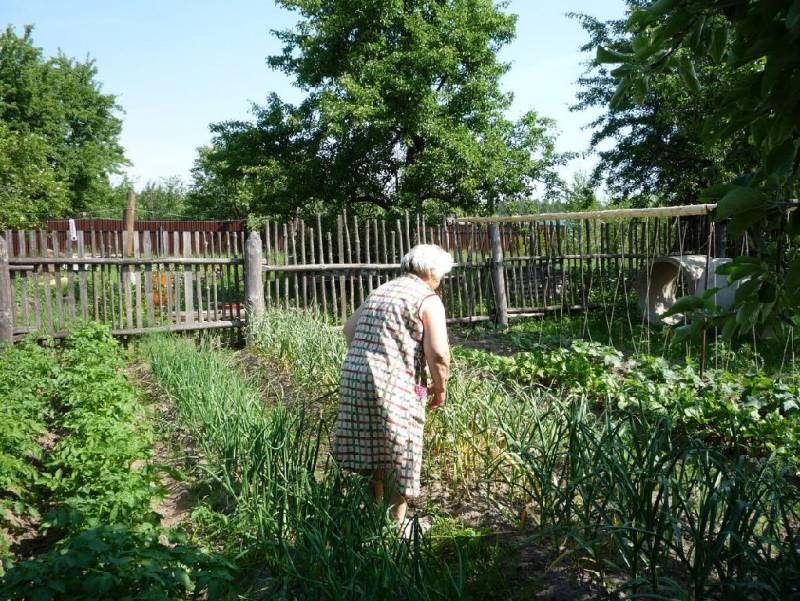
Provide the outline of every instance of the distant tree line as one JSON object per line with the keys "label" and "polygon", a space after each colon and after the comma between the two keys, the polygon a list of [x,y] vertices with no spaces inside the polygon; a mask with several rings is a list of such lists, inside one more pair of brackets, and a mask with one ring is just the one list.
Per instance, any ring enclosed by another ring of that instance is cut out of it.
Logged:
{"label": "distant tree line", "polygon": [[[252,119],[211,124],[212,144],[200,148],[188,184],[174,177],[137,185],[120,174],[127,162],[119,141],[121,110],[114,97],[101,91],[94,62],[46,56],[33,43],[30,27],[18,36],[10,26],[0,37],[0,226],[17,228],[53,216],[89,214],[114,218],[122,213],[128,188],[136,188],[140,217],[240,219],[337,212],[344,207],[369,215],[412,209],[430,214],[516,212],[544,209],[577,210],[599,207],[598,191],[603,189],[612,202],[628,206],[694,203],[705,188],[757,169],[760,156],[750,140],[754,132],[747,122],[731,121],[723,134],[710,139],[703,124],[735,90],[743,89],[762,66],[756,61],[736,65],[718,58],[735,50],[735,35],[723,36],[725,15],[709,14],[688,44],[709,47],[691,62],[691,82],[683,48],[675,56],[681,67],[649,72],[620,91],[618,84],[634,67],[617,60],[644,47],[643,26],[632,17],[604,22],[584,14],[572,15],[588,34],[584,50],[602,49],[588,61],[573,110],[605,109],[592,123],[592,149],[600,159],[593,171],[563,182],[558,169],[576,154],[556,151],[556,123],[530,110],[514,122],[506,117],[512,98],[500,89],[500,79],[509,67],[498,59],[498,51],[515,37],[515,17],[507,13],[505,1],[378,0],[354,12],[347,0],[279,0],[279,4],[300,14],[294,29],[274,32],[284,44],[282,52],[267,59],[270,66],[289,75],[306,98],[295,106],[270,93],[264,105],[254,105]],[[643,13],[650,3],[628,0],[629,15]]]}

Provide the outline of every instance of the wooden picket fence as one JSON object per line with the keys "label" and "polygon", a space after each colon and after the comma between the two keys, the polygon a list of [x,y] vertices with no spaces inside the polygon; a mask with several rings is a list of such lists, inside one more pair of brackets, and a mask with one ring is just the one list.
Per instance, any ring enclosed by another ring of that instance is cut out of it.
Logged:
{"label": "wooden picket fence", "polygon": [[[62,248],[58,232],[41,231],[15,232],[19,253],[8,257],[9,278],[7,287],[14,337],[38,331],[56,337],[65,336],[71,322],[78,320],[93,320],[108,324],[116,335],[140,334],[149,331],[171,331],[237,327],[243,324],[243,260],[238,242],[243,236],[220,233],[204,236],[202,232],[165,232],[155,239],[148,230],[133,238],[129,254],[126,232],[107,233],[100,237],[96,232],[77,231],[76,240],[68,239]],[[157,247],[182,248],[182,256],[158,256],[153,250]],[[229,248],[232,252],[225,256],[218,251]]]}
{"label": "wooden picket fence", "polygon": [[106,322],[118,336],[160,331],[235,328],[247,323],[245,307],[278,306],[316,311],[334,323],[341,323],[375,287],[398,275],[401,257],[416,243],[436,243],[453,255],[456,266],[439,288],[451,322],[505,321],[511,317],[590,308],[612,301],[624,287],[627,291],[647,260],[667,254],[717,254],[724,252],[708,217],[710,205],[669,208],[544,214],[513,217],[455,219],[430,225],[420,216],[406,215],[391,221],[340,215],[333,227],[324,227],[321,216],[309,223],[297,219],[282,223],[267,222],[260,232],[252,232],[246,241],[243,229],[179,231],[140,229],[129,239],[125,231],[78,230],[74,240],[58,229],[4,233],[0,259],[0,341],[35,332],[61,337],[76,319]]}
{"label": "wooden picket fence", "polygon": [[712,257],[725,254],[707,216],[713,205],[696,205],[684,207],[544,214],[514,217],[463,218],[432,225],[419,216],[406,215],[391,221],[380,219],[360,220],[355,216],[339,215],[335,227],[325,228],[320,217],[310,224],[297,219],[286,223],[266,222],[259,235],[264,261],[263,269],[264,303],[288,308],[313,309],[341,323],[375,287],[398,275],[401,257],[416,243],[435,243],[451,253],[455,260],[454,270],[443,282],[439,292],[445,304],[450,321],[463,323],[498,319],[498,315],[531,316],[557,311],[586,309],[602,303],[637,276],[644,262],[661,255],[706,253],[712,243]]}

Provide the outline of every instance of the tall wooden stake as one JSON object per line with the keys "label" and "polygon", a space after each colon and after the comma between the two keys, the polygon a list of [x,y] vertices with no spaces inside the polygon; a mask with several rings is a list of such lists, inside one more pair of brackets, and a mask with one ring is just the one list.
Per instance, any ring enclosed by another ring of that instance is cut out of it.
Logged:
{"label": "tall wooden stake", "polygon": [[0,343],[5,342],[9,343],[13,341],[13,312],[14,308],[12,302],[8,246],[4,238],[0,236]]}
{"label": "tall wooden stake", "polygon": [[248,325],[252,326],[253,319],[263,314],[265,309],[262,261],[262,255],[263,251],[261,238],[255,230],[250,233],[246,243],[245,256],[245,289]]}
{"label": "tall wooden stake", "polygon": [[491,242],[492,264],[492,278],[494,290],[496,312],[495,316],[496,324],[504,328],[508,326],[508,308],[506,294],[502,246],[499,227],[497,223],[491,223],[489,226],[489,231]]}
{"label": "tall wooden stake", "polygon": [[126,256],[130,258],[134,256],[134,225],[135,219],[136,197],[135,193],[132,191],[128,191],[127,196],[127,207],[125,211],[125,217],[127,236],[127,241]]}

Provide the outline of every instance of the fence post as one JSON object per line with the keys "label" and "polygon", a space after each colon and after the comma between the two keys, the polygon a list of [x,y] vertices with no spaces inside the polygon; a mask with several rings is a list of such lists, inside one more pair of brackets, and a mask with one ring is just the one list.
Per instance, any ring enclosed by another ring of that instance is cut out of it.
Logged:
{"label": "fence post", "polygon": [[8,247],[5,239],[0,235],[0,342],[13,342],[13,309],[12,302]]}
{"label": "fence post", "polygon": [[245,286],[246,314],[249,326],[253,323],[253,318],[260,316],[265,311],[262,259],[263,248],[261,238],[257,231],[252,230],[247,240],[245,251]]}
{"label": "fence post", "polygon": [[726,258],[727,236],[727,225],[725,221],[714,223],[714,257],[719,258]]}
{"label": "fence post", "polygon": [[508,326],[508,308],[506,294],[502,246],[499,225],[492,222],[489,226],[489,232],[491,243],[492,264],[491,269],[496,311],[495,316],[495,320],[497,324],[504,328]]}

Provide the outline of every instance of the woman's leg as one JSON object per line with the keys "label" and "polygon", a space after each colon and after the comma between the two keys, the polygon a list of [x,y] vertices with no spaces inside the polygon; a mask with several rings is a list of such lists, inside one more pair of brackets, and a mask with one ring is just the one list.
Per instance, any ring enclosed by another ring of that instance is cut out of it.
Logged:
{"label": "woman's leg", "polygon": [[373,471],[372,476],[372,485],[373,497],[375,501],[382,504],[384,500],[385,491],[384,490],[384,470],[379,468]]}
{"label": "woman's leg", "polygon": [[[390,508],[389,513],[391,519],[396,523],[401,524],[405,518],[407,511],[407,501],[405,497],[398,492],[396,480],[390,477],[388,484],[390,494],[388,502]],[[372,478],[372,489],[373,497],[377,503],[385,503],[386,475],[384,470],[379,468],[371,472]]]}
{"label": "woman's leg", "polygon": [[[390,476],[388,485],[389,491],[389,514],[391,519],[398,524],[402,524],[405,518],[407,510],[407,499],[398,491],[398,484],[396,478]],[[384,485],[382,480],[381,483],[381,490],[383,491]],[[383,474],[381,474],[381,478],[383,481]]]}

